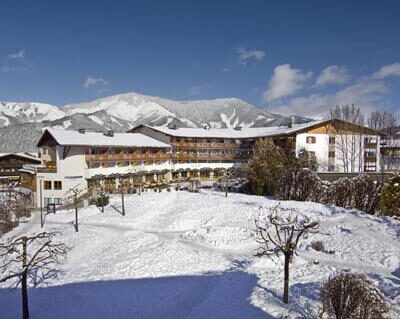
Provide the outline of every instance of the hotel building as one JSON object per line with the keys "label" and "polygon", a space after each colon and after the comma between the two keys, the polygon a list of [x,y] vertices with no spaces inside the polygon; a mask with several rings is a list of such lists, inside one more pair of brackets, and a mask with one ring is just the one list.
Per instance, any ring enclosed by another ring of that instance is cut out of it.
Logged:
{"label": "hotel building", "polygon": [[[137,187],[161,187],[178,181],[196,179],[204,183],[211,183],[220,177],[224,169],[240,166],[248,161],[251,156],[256,141],[260,139],[268,139],[275,144],[292,151],[298,155],[303,148],[315,155],[321,171],[341,172],[345,171],[360,172],[379,171],[379,151],[381,133],[359,126],[346,127],[346,132],[341,129],[346,122],[334,120],[316,121],[300,125],[256,128],[226,128],[222,129],[198,128],[178,128],[174,126],[160,126],[140,125],[125,133],[101,133],[82,130],[77,131],[46,129],[37,144],[43,165],[37,169],[37,175],[38,203],[42,192],[42,205],[50,203],[62,204],[68,196],[68,192],[72,187],[84,191],[102,188],[109,192],[116,192],[121,185],[128,190]],[[357,144],[358,152],[351,157],[351,164],[344,167],[342,144],[350,141]]]}

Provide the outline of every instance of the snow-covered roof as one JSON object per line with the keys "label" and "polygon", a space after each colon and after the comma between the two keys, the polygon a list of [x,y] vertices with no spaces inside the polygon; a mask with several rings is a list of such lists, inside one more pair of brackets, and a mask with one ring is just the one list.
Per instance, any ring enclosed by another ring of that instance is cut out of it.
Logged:
{"label": "snow-covered roof", "polygon": [[[111,136],[104,135],[103,133],[86,131],[85,133],[81,133],[78,131],[47,128],[42,136],[43,137],[47,131],[59,145],[68,146],[97,146],[120,147],[140,147],[163,148],[169,148],[170,145],[159,141],[155,139],[140,133],[115,133]],[[41,144],[42,137],[37,145]]]}
{"label": "snow-covered roof", "polygon": [[200,128],[177,128],[175,129],[164,126],[146,126],[150,128],[171,136],[180,137],[207,138],[252,138],[273,136],[282,135],[288,135],[325,122],[326,121],[313,121],[304,124],[294,125],[291,127],[286,126],[266,127],[254,127],[237,129],[231,128],[212,128],[208,129]]}
{"label": "snow-covered roof", "polygon": [[13,155],[24,158],[32,160],[40,161],[40,159],[32,153],[24,152],[17,152],[15,153],[0,153],[0,158],[7,156]]}

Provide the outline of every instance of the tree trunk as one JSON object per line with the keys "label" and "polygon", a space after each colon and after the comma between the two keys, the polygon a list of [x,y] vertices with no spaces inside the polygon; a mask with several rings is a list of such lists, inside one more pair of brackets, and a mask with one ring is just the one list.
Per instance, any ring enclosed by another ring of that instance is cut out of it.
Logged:
{"label": "tree trunk", "polygon": [[22,318],[24,319],[28,319],[29,317],[28,297],[27,278],[27,271],[24,271],[22,275],[22,282],[21,280],[22,288],[21,290],[22,294],[22,310],[23,314]]}
{"label": "tree trunk", "polygon": [[75,231],[78,232],[78,209],[77,205],[78,205],[76,197],[74,201],[75,211]]}
{"label": "tree trunk", "polygon": [[27,261],[27,247],[26,236],[23,242],[23,269],[21,282],[22,290],[21,288],[22,298],[22,312],[23,316],[22,317],[23,319],[27,319],[29,318],[28,297],[27,276],[27,271],[26,267]]}
{"label": "tree trunk", "polygon": [[122,215],[125,216],[125,211],[124,196],[124,192],[123,188],[121,192],[122,200]]}
{"label": "tree trunk", "polygon": [[290,255],[291,254],[287,253],[283,256],[285,257],[284,264],[284,287],[283,302],[286,304],[290,303],[289,302],[289,271]]}

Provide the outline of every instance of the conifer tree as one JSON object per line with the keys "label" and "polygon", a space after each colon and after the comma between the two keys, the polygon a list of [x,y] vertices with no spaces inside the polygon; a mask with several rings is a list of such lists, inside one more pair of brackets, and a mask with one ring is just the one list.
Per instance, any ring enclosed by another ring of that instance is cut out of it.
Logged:
{"label": "conifer tree", "polygon": [[384,185],[381,192],[380,201],[380,207],[382,214],[389,216],[395,216],[400,217],[400,172],[396,172]]}

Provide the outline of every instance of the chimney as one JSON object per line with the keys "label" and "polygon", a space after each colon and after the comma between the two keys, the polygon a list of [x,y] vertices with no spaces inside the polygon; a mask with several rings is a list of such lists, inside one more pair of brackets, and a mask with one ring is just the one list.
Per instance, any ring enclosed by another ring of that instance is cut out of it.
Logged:
{"label": "chimney", "polygon": [[293,126],[293,119],[291,116],[289,119],[288,128],[292,128]]}
{"label": "chimney", "polygon": [[171,129],[176,130],[177,128],[176,124],[170,123],[169,125],[168,123],[168,128]]}
{"label": "chimney", "polygon": [[106,133],[104,133],[105,136],[112,137],[114,136],[114,132],[112,130],[108,130]]}

